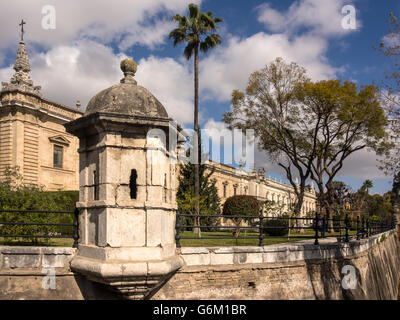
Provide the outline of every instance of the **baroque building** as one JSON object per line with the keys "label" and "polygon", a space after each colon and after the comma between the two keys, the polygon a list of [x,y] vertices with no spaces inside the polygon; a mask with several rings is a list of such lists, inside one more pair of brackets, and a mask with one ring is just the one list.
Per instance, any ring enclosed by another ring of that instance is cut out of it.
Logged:
{"label": "baroque building", "polygon": [[14,68],[15,72],[9,83],[3,81],[0,93],[0,177],[3,175],[5,168],[18,166],[26,184],[42,185],[48,191],[61,190],[77,190],[79,171],[78,163],[79,157],[77,152],[78,146],[78,140],[73,136],[65,131],[64,124],[82,116],[83,112],[49,100],[43,97],[40,91],[41,87],[35,86],[30,77],[30,65],[25,43],[20,41]]}
{"label": "baroque building", "polygon": [[[35,86],[30,77],[30,65],[25,43],[20,41],[14,68],[15,72],[9,83],[3,81],[0,93],[0,179],[3,175],[5,168],[18,166],[26,184],[42,185],[47,191],[66,190],[79,190],[79,142],[77,138],[66,131],[64,125],[85,115],[82,111],[49,100],[43,97],[39,86]],[[295,200],[294,187],[266,178],[264,169],[260,168],[257,173],[255,169],[247,173],[242,166],[238,168],[210,161],[206,165],[215,169],[213,176],[215,180],[222,203],[230,196],[243,194],[256,196],[260,199],[271,200],[283,205],[286,210]],[[316,210],[316,194],[312,184],[305,195],[302,214]]]}
{"label": "baroque building", "polygon": [[[255,196],[260,200],[269,200],[274,201],[278,204],[283,205],[283,211],[288,210],[295,201],[296,196],[294,192],[294,188],[290,185],[267,178],[265,171],[262,167],[257,172],[254,167],[251,172],[247,172],[241,164],[239,168],[219,163],[209,161],[207,165],[209,169],[213,168],[214,172],[212,176],[216,181],[220,199],[223,204],[227,198],[236,195],[250,195]],[[302,215],[312,212],[317,210],[317,202],[315,190],[312,183],[305,192],[303,205],[301,211]]]}

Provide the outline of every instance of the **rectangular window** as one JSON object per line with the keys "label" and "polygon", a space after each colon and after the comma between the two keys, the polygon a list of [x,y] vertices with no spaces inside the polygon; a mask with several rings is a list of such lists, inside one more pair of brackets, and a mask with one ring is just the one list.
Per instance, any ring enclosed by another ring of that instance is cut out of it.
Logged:
{"label": "rectangular window", "polygon": [[53,167],[58,168],[62,168],[63,166],[63,148],[62,146],[54,145],[53,158]]}

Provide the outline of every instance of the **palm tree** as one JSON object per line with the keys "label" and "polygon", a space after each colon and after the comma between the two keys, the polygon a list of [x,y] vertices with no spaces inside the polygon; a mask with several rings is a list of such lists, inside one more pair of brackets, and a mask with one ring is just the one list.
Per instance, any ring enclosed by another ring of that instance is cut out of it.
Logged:
{"label": "palm tree", "polygon": [[365,180],[361,188],[361,189],[366,191],[367,195],[369,193],[369,189],[372,188],[373,188],[373,182],[371,180],[367,179],[368,180]]}
{"label": "palm tree", "polygon": [[[198,105],[199,101],[199,81],[198,77],[199,61],[199,50],[205,53],[209,50],[216,47],[222,42],[221,38],[218,34],[214,33],[217,29],[217,23],[222,22],[222,19],[214,17],[212,12],[205,13],[200,11],[199,7],[194,4],[189,4],[189,15],[185,16],[175,15],[171,20],[178,22],[178,27],[170,32],[169,39],[173,39],[174,47],[183,42],[187,43],[183,53],[187,60],[190,60],[194,54],[194,93],[195,97],[194,102],[194,130],[197,135],[198,142],[194,149],[197,155],[197,160],[195,164],[195,197],[198,198],[200,193],[199,170],[199,163],[201,159],[200,143],[199,142],[200,136],[198,120],[198,115],[199,109]],[[195,212],[199,215],[199,205],[197,202]],[[197,231],[199,236],[201,236],[200,227]],[[196,219],[198,223],[200,219]]]}

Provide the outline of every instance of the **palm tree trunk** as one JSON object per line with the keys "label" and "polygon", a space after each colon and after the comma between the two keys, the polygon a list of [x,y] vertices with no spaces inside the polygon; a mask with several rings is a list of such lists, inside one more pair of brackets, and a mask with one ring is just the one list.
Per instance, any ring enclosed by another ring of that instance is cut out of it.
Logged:
{"label": "palm tree trunk", "polygon": [[[200,150],[199,131],[198,115],[199,111],[199,81],[198,74],[199,56],[198,47],[195,48],[194,71],[194,87],[195,95],[194,104],[195,102],[194,109],[194,128],[196,135],[197,142],[197,146],[194,151],[197,153],[197,160],[195,164],[195,186],[194,184],[195,197],[199,198],[200,192],[199,169],[199,164],[201,160]],[[199,201],[197,201],[195,209],[196,215],[200,215]],[[197,228],[197,232],[199,239],[201,236],[201,228]],[[200,218],[195,220],[197,220],[200,226]]]}

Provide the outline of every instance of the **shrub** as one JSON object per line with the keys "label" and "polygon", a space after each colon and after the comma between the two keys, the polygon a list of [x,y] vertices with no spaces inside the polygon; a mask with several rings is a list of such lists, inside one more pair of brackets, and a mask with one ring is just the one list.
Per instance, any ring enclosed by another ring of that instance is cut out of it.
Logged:
{"label": "shrub", "polygon": [[[78,191],[65,191],[49,192],[43,191],[43,188],[33,185],[24,185],[17,168],[7,168],[4,174],[6,178],[0,183],[0,210],[13,210],[30,211],[34,210],[41,211],[73,211],[75,208],[75,204],[78,200]],[[72,227],[63,226],[29,225],[12,225],[1,224],[3,222],[14,222],[18,223],[22,222],[37,223],[65,223],[69,224],[73,223],[73,214],[68,214],[50,213],[0,212],[0,233],[4,235],[46,235],[73,234]],[[37,243],[39,238],[29,238],[32,242]]]}
{"label": "shrub", "polygon": [[[246,216],[259,216],[259,212],[262,206],[262,202],[258,201],[255,197],[247,195],[237,195],[228,198],[225,202],[223,208],[222,214],[227,218],[234,216],[245,216],[238,218],[231,218],[235,225],[239,227],[243,220],[244,221],[251,223],[253,219],[251,218],[246,218]],[[237,228],[233,233],[236,238],[239,234],[240,230]]]}
{"label": "shrub", "polygon": [[284,236],[288,235],[289,229],[289,221],[288,216],[283,216],[281,217],[269,219],[263,222],[264,232],[270,236]]}

